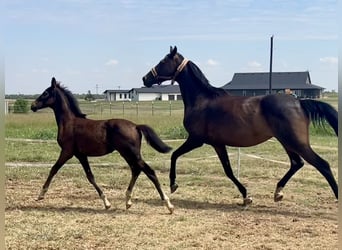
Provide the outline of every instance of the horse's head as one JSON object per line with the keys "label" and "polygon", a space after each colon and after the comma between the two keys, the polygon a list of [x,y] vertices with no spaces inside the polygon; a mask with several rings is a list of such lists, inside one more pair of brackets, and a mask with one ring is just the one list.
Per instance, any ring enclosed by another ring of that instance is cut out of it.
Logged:
{"label": "horse's head", "polygon": [[31,105],[31,109],[34,113],[35,112],[40,109],[48,107],[52,107],[55,102],[56,97],[56,93],[57,83],[56,79],[53,77],[51,81],[51,86],[44,91]]}
{"label": "horse's head", "polygon": [[170,53],[168,54],[154,67],[143,77],[143,82],[146,87],[150,87],[154,84],[160,84],[164,81],[168,80],[172,80],[172,85],[179,73],[182,71],[186,64],[188,60],[178,53],[177,52],[177,47],[172,48],[172,45],[170,48]]}

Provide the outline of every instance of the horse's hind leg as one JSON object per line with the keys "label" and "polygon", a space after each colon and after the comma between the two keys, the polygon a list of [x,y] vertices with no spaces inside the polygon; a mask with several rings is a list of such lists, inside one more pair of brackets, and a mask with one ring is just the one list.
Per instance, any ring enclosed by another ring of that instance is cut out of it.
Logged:
{"label": "horse's hind leg", "polygon": [[225,145],[220,145],[222,146],[213,146],[215,150],[218,155],[223,167],[226,174],[228,178],[230,178],[233,182],[238,188],[243,197],[243,205],[246,206],[252,203],[252,198],[247,196],[247,191],[245,187],[239,182],[234,175],[232,170],[227,152]]}
{"label": "horse's hind leg", "polygon": [[61,151],[60,155],[57,161],[56,162],[52,167],[50,171],[47,179],[42,188],[37,200],[41,200],[44,199],[45,194],[48,190],[49,187],[52,180],[55,175],[64,164],[64,163],[72,157],[73,156],[66,153],[64,152],[66,151]]}
{"label": "horse's hind leg", "polygon": [[111,205],[106,196],[97,184],[96,184],[94,176],[92,172],[88,161],[87,156],[83,155],[76,155],[82,165],[83,168],[86,174],[88,181],[94,186],[100,197],[103,201],[105,206],[105,209],[109,209],[111,206]]}
{"label": "horse's hind leg", "polygon": [[296,153],[286,150],[288,155],[290,159],[291,165],[289,170],[288,171],[278,183],[274,194],[274,201],[277,202],[282,200],[283,198],[283,194],[282,190],[291,177],[304,165],[304,163],[300,156]]}
{"label": "horse's hind leg", "polygon": [[336,198],[337,200],[338,198],[338,186],[332,173],[329,163],[327,162],[312,150],[310,146],[308,146],[301,150],[301,155],[305,160],[316,168],[325,178],[328,182],[333,191]]}
{"label": "horse's hind leg", "polygon": [[139,165],[142,164],[142,170],[147,176],[154,184],[161,198],[165,203],[165,204],[170,212],[172,214],[174,210],[174,206],[171,203],[167,195],[162,191],[161,186],[157,177],[154,170],[145,162],[142,160],[141,160]]}
{"label": "horse's hind leg", "polygon": [[132,164],[131,166],[131,170],[132,174],[130,182],[126,192],[126,209],[129,209],[132,205],[132,200],[131,202],[133,188],[135,184],[137,179],[139,176],[141,172],[141,170],[137,168],[135,168]]}

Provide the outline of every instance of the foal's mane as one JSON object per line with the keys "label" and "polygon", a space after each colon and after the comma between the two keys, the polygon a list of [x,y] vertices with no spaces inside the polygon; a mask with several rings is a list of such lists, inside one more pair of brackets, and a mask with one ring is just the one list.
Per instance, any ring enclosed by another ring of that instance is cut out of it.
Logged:
{"label": "foal's mane", "polygon": [[85,118],[86,116],[87,115],[81,112],[77,99],[73,96],[73,95],[70,90],[63,86],[59,83],[57,83],[57,88],[61,90],[67,99],[68,100],[69,106],[71,110],[74,114],[76,117]]}
{"label": "foal's mane", "polygon": [[209,81],[202,72],[196,64],[189,60],[188,65],[191,71],[194,76],[201,84],[201,86],[200,86],[207,96],[213,98],[221,96],[228,95],[228,92],[221,88],[217,88],[211,85],[210,85]]}

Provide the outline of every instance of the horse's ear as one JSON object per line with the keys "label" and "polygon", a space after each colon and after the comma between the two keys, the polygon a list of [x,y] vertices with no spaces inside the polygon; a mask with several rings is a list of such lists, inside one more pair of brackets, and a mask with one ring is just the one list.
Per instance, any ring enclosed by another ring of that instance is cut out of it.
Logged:
{"label": "horse's ear", "polygon": [[51,87],[55,88],[57,84],[55,77],[53,77],[51,81]]}
{"label": "horse's ear", "polygon": [[171,45],[170,47],[170,56],[171,58],[175,56],[177,52],[177,48],[175,45],[173,49]]}

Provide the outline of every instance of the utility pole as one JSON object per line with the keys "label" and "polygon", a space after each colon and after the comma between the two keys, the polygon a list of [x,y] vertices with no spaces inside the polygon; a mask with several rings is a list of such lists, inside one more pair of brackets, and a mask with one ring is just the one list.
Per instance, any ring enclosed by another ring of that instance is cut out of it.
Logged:
{"label": "utility pole", "polygon": [[273,93],[272,92],[272,68],[273,52],[273,34],[271,37],[270,55],[270,64],[269,79],[269,94]]}
{"label": "utility pole", "polygon": [[96,95],[98,95],[98,88],[99,88],[98,84],[96,84]]}

